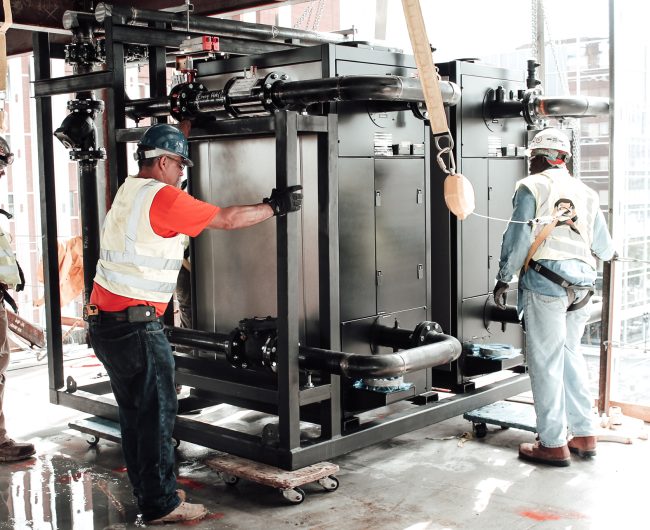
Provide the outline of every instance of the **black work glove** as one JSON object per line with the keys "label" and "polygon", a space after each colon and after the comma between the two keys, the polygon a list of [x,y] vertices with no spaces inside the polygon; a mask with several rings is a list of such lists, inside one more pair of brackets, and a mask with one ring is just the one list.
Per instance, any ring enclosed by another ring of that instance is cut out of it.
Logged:
{"label": "black work glove", "polygon": [[270,205],[273,211],[275,216],[282,216],[288,213],[300,210],[302,202],[302,185],[295,185],[282,190],[273,189],[270,197],[263,199],[263,202]]}
{"label": "black work glove", "polygon": [[501,309],[505,309],[506,307],[507,292],[509,288],[509,284],[501,281],[497,281],[493,291],[493,295],[496,306]]}

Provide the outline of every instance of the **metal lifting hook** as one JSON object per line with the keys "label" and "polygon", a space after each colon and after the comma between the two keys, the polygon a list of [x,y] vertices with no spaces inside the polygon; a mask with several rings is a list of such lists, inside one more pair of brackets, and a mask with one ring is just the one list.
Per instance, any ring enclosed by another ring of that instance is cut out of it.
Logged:
{"label": "metal lifting hook", "polygon": [[[455,159],[453,154],[454,142],[451,134],[448,132],[441,135],[434,136],[434,142],[436,149],[436,160],[440,168],[445,174],[452,175],[456,175],[456,168]],[[449,155],[449,169],[442,157],[445,153]],[[440,139],[447,138],[448,145],[444,147],[440,145]]]}

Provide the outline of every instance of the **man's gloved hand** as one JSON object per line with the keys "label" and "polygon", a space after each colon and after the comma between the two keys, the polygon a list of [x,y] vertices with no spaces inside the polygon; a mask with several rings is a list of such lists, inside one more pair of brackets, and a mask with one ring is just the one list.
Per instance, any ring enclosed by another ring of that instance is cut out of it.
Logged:
{"label": "man's gloved hand", "polygon": [[270,197],[263,199],[263,202],[269,204],[273,211],[275,216],[282,216],[288,213],[300,210],[302,202],[302,185],[295,185],[282,190],[273,189]]}
{"label": "man's gloved hand", "polygon": [[496,306],[501,309],[505,309],[506,303],[507,292],[509,288],[509,284],[501,281],[497,281],[493,291],[493,295]]}

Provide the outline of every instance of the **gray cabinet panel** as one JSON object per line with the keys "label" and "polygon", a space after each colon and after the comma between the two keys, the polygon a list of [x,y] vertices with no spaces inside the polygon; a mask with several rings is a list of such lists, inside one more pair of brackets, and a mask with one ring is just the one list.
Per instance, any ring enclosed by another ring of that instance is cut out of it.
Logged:
{"label": "gray cabinet panel", "polygon": [[[514,193],[516,181],[522,178],[527,174],[524,158],[498,158],[488,160],[488,172],[489,200],[488,211],[490,216],[505,219],[509,219],[512,212],[512,197]],[[490,219],[488,236],[489,240],[490,270],[489,269],[490,281],[494,281],[498,268],[503,231],[507,228],[507,223]]]}
{"label": "gray cabinet panel", "polygon": [[371,158],[340,158],[338,162],[339,172],[339,234],[340,256],[340,301],[341,317],[343,321],[360,318],[376,314],[375,257],[374,164]]}
{"label": "gray cabinet panel", "polygon": [[[337,104],[339,144],[339,156],[357,156],[370,157],[374,156],[375,134],[383,135],[390,134],[390,144],[397,144],[401,142],[424,143],[425,133],[424,121],[413,119],[412,111],[387,111],[385,103],[369,102],[341,102]],[[415,72],[415,68],[398,67],[391,65],[372,64],[337,60],[336,65],[338,75],[390,75],[407,76]]]}
{"label": "gray cabinet panel", "polygon": [[[487,219],[472,215],[460,222],[461,242],[461,257],[460,261],[461,277],[461,288],[462,298],[467,298],[484,294],[489,291],[487,267],[488,253],[488,228]],[[463,159],[461,171],[471,182],[474,188],[476,204],[476,212],[483,215],[487,214],[488,161],[484,159]]]}
{"label": "gray cabinet panel", "polygon": [[392,312],[426,305],[426,261],[424,181],[424,159],[394,159],[375,159],[375,193],[378,198],[376,202],[376,249],[378,282],[377,293],[377,312]]}
{"label": "gray cabinet panel", "polygon": [[507,95],[511,90],[516,94],[517,90],[525,87],[521,82],[498,79],[487,79],[483,77],[464,74],[461,76],[462,98],[460,103],[462,124],[461,137],[461,147],[462,157],[486,157],[491,155],[488,146],[494,147],[498,145],[505,147],[509,144],[520,146],[524,145],[524,139],[521,119],[508,119],[488,120],[485,111],[484,102],[488,90],[503,86]]}

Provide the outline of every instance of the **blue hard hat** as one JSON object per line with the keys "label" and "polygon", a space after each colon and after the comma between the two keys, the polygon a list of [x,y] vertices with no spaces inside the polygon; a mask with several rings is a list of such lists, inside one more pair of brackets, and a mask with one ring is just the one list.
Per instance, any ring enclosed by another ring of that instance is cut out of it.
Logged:
{"label": "blue hard hat", "polygon": [[186,166],[192,167],[193,163],[189,158],[189,147],[187,139],[184,135],[178,128],[168,124],[156,124],[147,129],[138,143],[138,152],[135,157],[139,159],[146,158],[150,158],[167,154],[174,154],[180,156]]}

